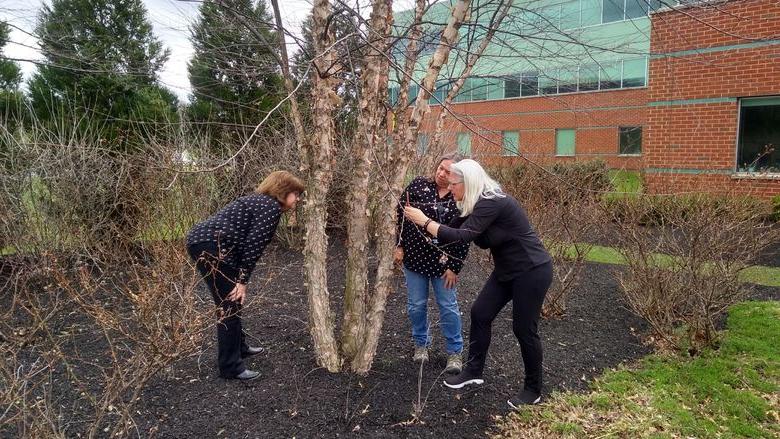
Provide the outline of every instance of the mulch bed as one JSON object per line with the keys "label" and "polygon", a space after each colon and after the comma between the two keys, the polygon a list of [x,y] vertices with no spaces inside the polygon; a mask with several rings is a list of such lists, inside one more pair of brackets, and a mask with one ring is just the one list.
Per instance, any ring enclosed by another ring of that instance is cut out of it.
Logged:
{"label": "mulch bed", "polygon": [[[349,373],[332,374],[316,366],[307,325],[307,302],[301,274],[302,256],[274,247],[263,260],[265,264],[254,276],[252,295],[260,298],[244,314],[245,329],[266,352],[248,360],[248,367],[262,372],[261,378],[248,382],[226,381],[216,377],[214,335],[203,355],[177,363],[173,372],[151,384],[143,396],[136,419],[142,436],[177,437],[341,437],[346,436],[397,437],[482,437],[495,424],[495,416],[508,414],[507,398],[521,390],[523,374],[519,348],[511,330],[511,308],[504,309],[494,325],[493,340],[485,374],[486,384],[476,389],[450,390],[441,384],[446,358],[438,326],[433,327],[434,342],[431,361],[424,366],[418,394],[419,366],[411,361],[412,345],[405,304],[406,296],[399,276],[398,290],[389,300],[382,337],[371,374],[363,378]],[[623,306],[611,267],[592,263],[587,267],[584,281],[571,300],[568,315],[559,320],[543,320],[540,329],[545,349],[546,393],[555,390],[585,390],[587,382],[607,368],[642,357],[650,351],[638,338],[646,326]],[[469,308],[491,268],[475,248],[460,277],[459,296],[466,334],[469,326]],[[329,276],[334,311],[338,309],[344,274],[344,250],[333,248]],[[413,416],[413,408],[420,397],[424,404],[418,419]],[[434,326],[439,317],[434,303],[429,305]]]}

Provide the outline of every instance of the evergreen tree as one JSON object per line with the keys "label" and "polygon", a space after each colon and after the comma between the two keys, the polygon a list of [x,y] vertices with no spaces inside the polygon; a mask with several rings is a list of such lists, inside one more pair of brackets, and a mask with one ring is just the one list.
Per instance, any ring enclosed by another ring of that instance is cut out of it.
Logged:
{"label": "evergreen tree", "polygon": [[[226,135],[232,138],[241,138],[251,131],[282,98],[283,86],[275,53],[278,38],[269,25],[272,21],[264,0],[260,0],[255,3],[251,0],[205,0],[200,7],[200,18],[191,29],[191,39],[195,52],[188,69],[193,92],[188,116],[196,122],[216,122],[203,125],[208,133],[217,140]],[[248,125],[243,127],[229,124]]]}
{"label": "evergreen tree", "polygon": [[36,30],[46,65],[40,68],[29,84],[33,109],[41,121],[76,120],[83,121],[80,128],[89,128],[111,142],[114,147],[124,149],[135,144],[134,121],[168,121],[175,118],[175,96],[158,84],[157,73],[168,59],[169,53],[154,35],[142,0],[52,0],[51,5],[44,5],[40,13]]}
{"label": "evergreen tree", "polygon": [[[24,106],[24,94],[18,89],[22,79],[22,74],[21,69],[17,63],[3,57],[3,47],[9,42],[10,28],[6,22],[0,22],[0,122],[12,133],[22,118]],[[0,137],[4,134],[0,132]]]}

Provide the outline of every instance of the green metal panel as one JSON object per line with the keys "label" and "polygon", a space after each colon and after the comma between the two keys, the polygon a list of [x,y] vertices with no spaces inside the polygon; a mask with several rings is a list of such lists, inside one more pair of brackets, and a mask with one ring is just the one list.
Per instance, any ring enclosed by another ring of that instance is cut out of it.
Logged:
{"label": "green metal panel", "polygon": [[556,129],[556,155],[561,156],[574,156],[576,149],[576,131],[573,129]]}
{"label": "green metal panel", "polygon": [[744,98],[740,100],[742,107],[770,106],[780,105],[780,96],[771,96],[773,97],[750,98]]}
{"label": "green metal panel", "polygon": [[458,151],[462,154],[467,156],[471,154],[471,133],[467,132],[457,133],[457,139]]}
{"label": "green metal panel", "polygon": [[503,155],[508,156],[514,156],[519,155],[519,132],[515,131],[503,131]]}

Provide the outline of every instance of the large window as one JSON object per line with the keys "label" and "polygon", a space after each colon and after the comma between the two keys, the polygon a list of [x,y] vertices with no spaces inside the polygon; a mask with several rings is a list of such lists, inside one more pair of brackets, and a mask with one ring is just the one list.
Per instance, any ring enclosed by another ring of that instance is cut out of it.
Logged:
{"label": "large window", "polygon": [[646,71],[647,62],[646,58],[638,58],[640,59],[626,60],[623,61],[623,82],[622,87],[626,88],[629,87],[641,87],[646,85]]}
{"label": "large window", "polygon": [[591,91],[599,89],[599,69],[598,65],[594,64],[589,64],[580,66],[579,73],[579,91]]}
{"label": "large window", "polygon": [[458,152],[462,154],[467,156],[471,154],[471,133],[467,132],[457,133],[457,140]]}
{"label": "large window", "polygon": [[503,156],[515,156],[519,155],[519,132],[515,131],[504,131],[502,135],[503,137]]}
{"label": "large window", "polygon": [[574,156],[576,148],[576,131],[573,129],[556,129],[556,156]]}
{"label": "large window", "polygon": [[641,154],[642,134],[642,126],[632,126],[630,127],[619,127],[619,154],[624,155],[636,155]]}
{"label": "large window", "polygon": [[538,87],[538,72],[532,71],[523,73],[521,81],[521,96],[534,96],[539,94]]}
{"label": "large window", "polygon": [[773,97],[742,99],[740,103],[740,113],[739,136],[737,160],[737,170],[743,172],[759,172],[780,173],[780,121],[780,96]]}

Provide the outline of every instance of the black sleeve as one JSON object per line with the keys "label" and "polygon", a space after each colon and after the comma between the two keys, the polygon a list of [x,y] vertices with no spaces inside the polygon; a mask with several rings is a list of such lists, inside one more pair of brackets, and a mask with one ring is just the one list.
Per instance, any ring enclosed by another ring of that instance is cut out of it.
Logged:
{"label": "black sleeve", "polygon": [[469,248],[470,247],[468,243],[459,243],[448,246],[447,252],[452,256],[448,258],[447,269],[451,270],[457,275],[463,267],[464,261],[467,256]]}
{"label": "black sleeve", "polygon": [[[248,232],[244,240],[239,244],[239,248],[241,256],[239,264],[239,283],[247,283],[258,261],[267,245],[273,238],[281,216],[281,207],[274,201],[262,202],[257,206],[250,206],[247,210],[253,212],[253,226]],[[257,201],[252,200],[253,203]]]}
{"label": "black sleeve", "polygon": [[493,223],[500,213],[500,208],[501,204],[497,198],[487,199],[482,198],[477,202],[472,212],[464,221],[453,221],[452,225],[457,227],[452,227],[440,225],[437,238],[444,243],[455,243],[453,242],[467,243],[471,242],[479,236]]}

